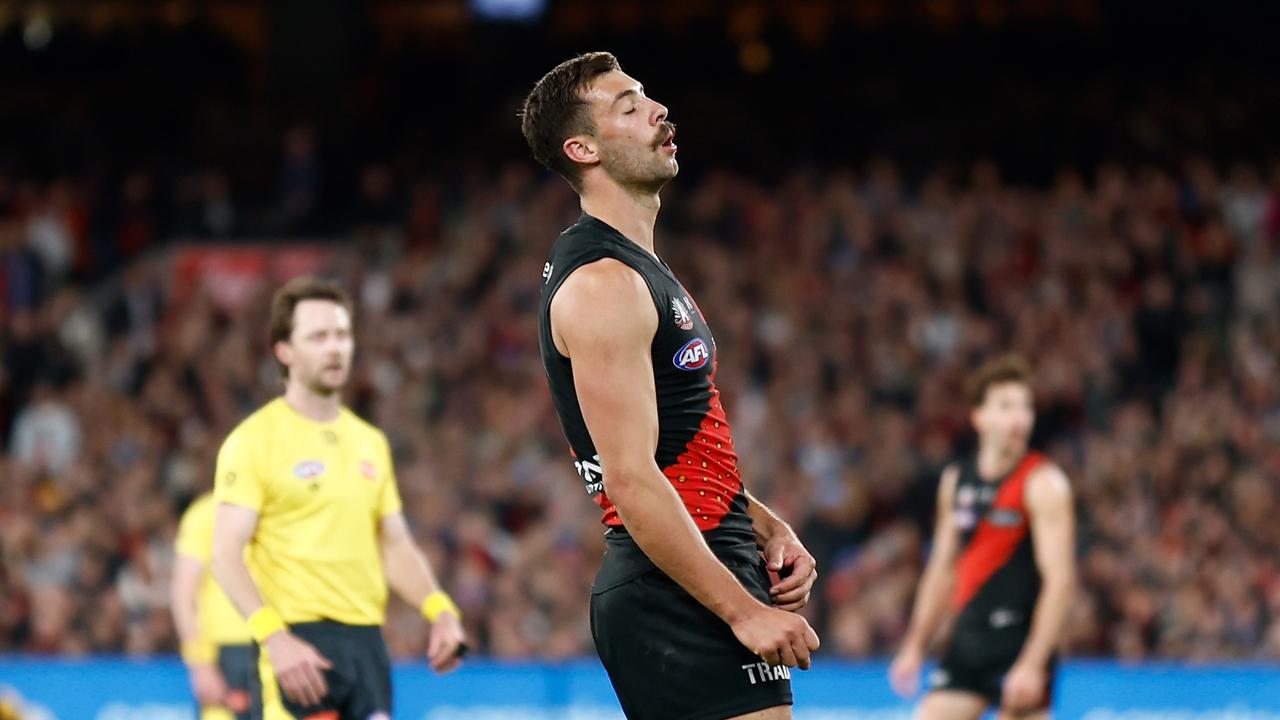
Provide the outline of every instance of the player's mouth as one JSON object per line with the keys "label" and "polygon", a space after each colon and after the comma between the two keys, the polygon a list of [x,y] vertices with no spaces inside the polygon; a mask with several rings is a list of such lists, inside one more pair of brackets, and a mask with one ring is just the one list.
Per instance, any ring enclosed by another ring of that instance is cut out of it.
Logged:
{"label": "player's mouth", "polygon": [[658,147],[662,150],[674,154],[677,149],[677,146],[674,141],[676,133],[674,125],[668,125],[667,133]]}

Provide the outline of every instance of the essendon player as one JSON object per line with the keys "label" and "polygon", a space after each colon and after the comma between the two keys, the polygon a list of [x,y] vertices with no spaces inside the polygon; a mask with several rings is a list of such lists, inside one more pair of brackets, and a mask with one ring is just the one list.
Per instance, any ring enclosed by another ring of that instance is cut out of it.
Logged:
{"label": "essendon player", "polygon": [[980,717],[988,706],[999,706],[1001,718],[1046,716],[1050,704],[1059,635],[1071,597],[1074,580],[1074,521],[1072,495],[1066,477],[1056,465],[1027,447],[1034,419],[1032,388],[1026,363],[1014,355],[991,359],[970,378],[968,389],[978,441],[977,456],[945,470],[941,477],[933,549],[919,589],[905,642],[890,670],[892,685],[903,696],[915,695],[927,643],[950,609],[955,615],[953,634],[920,708],[919,717],[928,720]]}
{"label": "essendon player", "polygon": [[[539,327],[542,357],[557,412],[582,480],[605,514],[607,551],[592,590],[591,621],[595,645],[628,718],[659,720],[774,719],[791,717],[790,667],[807,668],[819,639],[803,618],[790,612],[804,606],[816,575],[813,559],[786,524],[749,496],[742,483],[729,424],[714,382],[717,360],[715,342],[700,309],[655,251],[654,232],[661,188],[677,174],[675,128],[660,105],[606,53],[590,53],[562,63],[538,81],[523,105],[522,130],[536,159],[565,178],[580,196],[583,216],[556,240],[545,268]],[[768,569],[782,578],[771,586]]]}

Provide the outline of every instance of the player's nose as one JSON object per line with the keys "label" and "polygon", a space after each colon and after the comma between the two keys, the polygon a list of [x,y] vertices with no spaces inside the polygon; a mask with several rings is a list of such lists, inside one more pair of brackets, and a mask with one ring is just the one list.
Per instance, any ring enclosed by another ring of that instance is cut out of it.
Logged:
{"label": "player's nose", "polygon": [[656,101],[654,101],[653,124],[656,125],[660,124],[666,120],[668,116],[668,111],[667,107]]}

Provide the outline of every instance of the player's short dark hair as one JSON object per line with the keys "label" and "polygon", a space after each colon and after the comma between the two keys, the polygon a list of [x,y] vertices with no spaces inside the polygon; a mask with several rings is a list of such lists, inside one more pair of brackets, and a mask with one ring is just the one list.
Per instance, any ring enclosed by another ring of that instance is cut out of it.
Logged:
{"label": "player's short dark hair", "polygon": [[[277,290],[272,297],[270,313],[270,343],[273,348],[277,342],[290,340],[293,331],[295,310],[298,304],[305,300],[324,300],[336,303],[347,309],[348,313],[354,318],[353,305],[351,298],[344,288],[337,283],[310,276],[302,276],[291,280]],[[289,369],[281,365],[282,372],[287,378]]]}
{"label": "player's short dark hair", "polygon": [[1015,353],[1008,353],[989,359],[968,377],[965,386],[965,392],[968,402],[975,407],[982,405],[985,401],[988,391],[992,386],[1007,383],[1017,383],[1025,385],[1030,390],[1032,386],[1032,372],[1030,366],[1022,356]]}
{"label": "player's short dark hair", "polygon": [[607,52],[592,52],[579,55],[556,66],[538,81],[525,99],[520,112],[522,132],[534,156],[542,165],[565,178],[576,191],[581,191],[581,169],[565,155],[562,148],[565,140],[575,135],[596,132],[582,93],[597,76],[621,68],[615,56]]}

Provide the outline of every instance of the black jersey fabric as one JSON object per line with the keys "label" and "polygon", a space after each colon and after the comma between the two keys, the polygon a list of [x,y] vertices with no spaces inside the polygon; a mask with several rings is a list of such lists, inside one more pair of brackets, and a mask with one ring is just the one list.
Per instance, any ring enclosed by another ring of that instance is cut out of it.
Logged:
{"label": "black jersey fabric", "polygon": [[583,418],[575,389],[572,361],[557,350],[551,336],[550,305],[568,275],[582,266],[608,258],[624,263],[644,279],[660,320],[651,347],[659,429],[655,460],[712,549],[723,560],[753,562],[756,557],[755,542],[730,427],[715,382],[717,360],[714,336],[695,301],[664,262],[600,220],[587,214],[557,238],[544,269],[539,325],[540,350],[555,408],[569,446],[573,464],[586,489],[602,511],[602,521],[608,528],[609,553],[598,583],[609,584],[625,581],[653,567],[644,555],[637,551],[608,495],[607,476]]}

